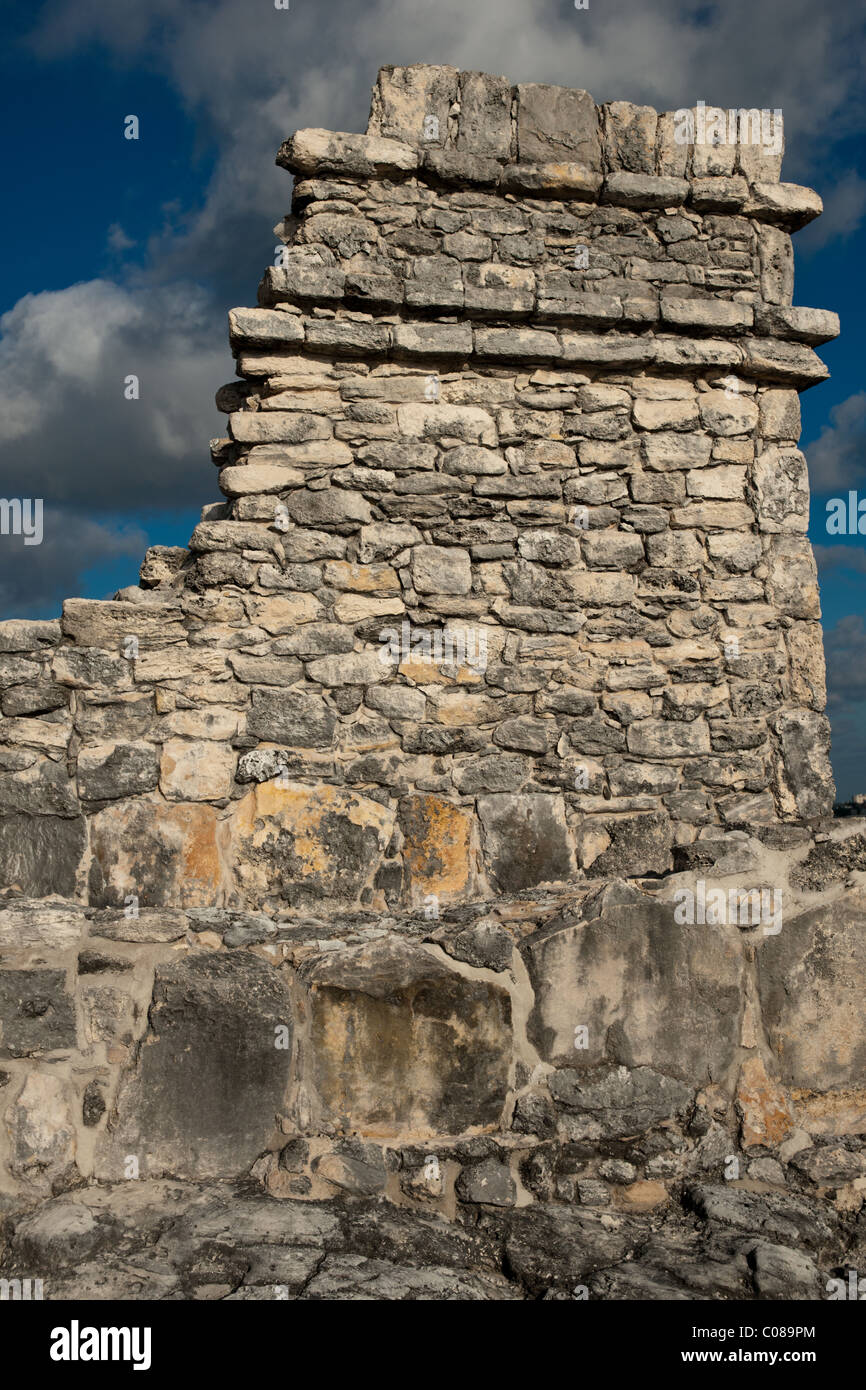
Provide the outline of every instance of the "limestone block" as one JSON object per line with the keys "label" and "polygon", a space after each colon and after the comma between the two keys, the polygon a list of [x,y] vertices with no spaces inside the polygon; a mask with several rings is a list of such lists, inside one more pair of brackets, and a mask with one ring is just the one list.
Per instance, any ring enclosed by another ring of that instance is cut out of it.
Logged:
{"label": "limestone block", "polygon": [[768,1077],[762,1060],[758,1055],[748,1058],[741,1068],[737,1084],[736,1103],[741,1123],[741,1143],[744,1150],[753,1147],[774,1148],[786,1139],[793,1127],[793,1118],[789,1102],[783,1088]]}
{"label": "limestone block", "polygon": [[132,796],[152,790],[156,787],[159,776],[159,760],[157,750],[151,745],[140,743],[101,743],[82,749],[78,759],[78,787],[80,796],[86,800],[97,801]]}
{"label": "limestone block", "polygon": [[137,1156],[141,1177],[170,1176],[200,1180],[204,1177],[230,1178],[245,1175],[272,1135],[275,1114],[283,1108],[291,1061],[292,1014],[287,983],[277,970],[251,954],[241,951],[226,953],[200,952],[157,967],[145,1041],[121,1084],[115,1118],[97,1153],[96,1174],[102,1181],[123,1179],[128,1154]]}
{"label": "limestone block", "polygon": [[417,152],[409,146],[417,141],[417,136],[407,144],[398,139],[378,138],[374,135],[356,135],[311,128],[298,131],[280,147],[276,161],[281,166],[299,174],[322,174],[387,177],[412,172],[418,164]]}
{"label": "limestone block", "polygon": [[752,184],[750,197],[743,209],[744,215],[792,230],[798,230],[823,212],[823,203],[819,195],[812,190],[792,183],[765,182]]}
{"label": "limestone block", "polygon": [[327,901],[354,906],[371,885],[394,828],[395,811],[358,793],[324,784],[310,785],[271,782],[260,784],[234,805],[229,825],[233,859],[239,883],[249,902],[281,901],[301,908]]}
{"label": "limestone block", "polygon": [[[413,64],[409,66],[387,66],[380,69],[373,93],[368,133],[415,145],[444,145],[448,132],[449,109],[458,98],[458,69],[444,65]],[[430,115],[435,118],[438,129],[428,125],[425,133],[425,122]]]}
{"label": "limestone block", "polygon": [[811,710],[792,710],[776,716],[775,727],[781,746],[786,779],[794,795],[799,815],[805,819],[831,815],[835,792],[829,761],[830,732],[828,722],[823,715]]}
{"label": "limestone block", "polygon": [[286,508],[290,518],[297,526],[310,527],[334,526],[355,529],[372,521],[373,514],[369,504],[360,493],[337,488],[326,488],[316,491],[298,490],[287,499]]}
{"label": "limestone block", "polygon": [[758,977],[762,1015],[782,1083],[792,1087],[825,1090],[861,1086],[866,1062],[866,1045],[861,1024],[866,908],[862,889],[856,888],[807,912],[784,916],[780,934],[764,937],[758,950]]}
{"label": "limestone block", "polygon": [[[690,435],[686,437],[675,432],[661,431],[642,437],[642,447],[647,470],[665,472],[675,470],[702,467],[709,463],[711,451],[711,440],[705,436]],[[644,497],[639,500],[650,500]]]}
{"label": "limestone block", "polygon": [[316,1096],[323,1113],[356,1132],[384,1137],[403,1133],[456,1134],[471,1126],[496,1124],[507,1093],[511,1048],[511,1007],[508,993],[492,981],[472,979],[451,966],[439,954],[396,937],[386,937],[378,941],[319,957],[305,973],[311,1018],[310,1063]]}
{"label": "limestone block", "polygon": [[549,882],[569,881],[576,872],[573,844],[566,824],[564,802],[560,795],[516,795],[503,793],[479,797],[477,807],[483,830],[483,851],[488,873],[496,890],[502,892],[515,892]]}
{"label": "limestone block", "polygon": [[693,1088],[648,1066],[635,1067],[602,1065],[588,1070],[562,1067],[551,1075],[549,1084],[554,1100],[567,1111],[584,1117],[600,1127],[603,1134],[613,1137],[638,1133],[683,1113],[693,1100]]}
{"label": "limestone block", "polygon": [[92,857],[89,882],[91,902],[98,906],[122,906],[127,898],[139,900],[142,906],[207,906],[219,901],[226,890],[225,873],[220,847],[226,837],[219,831],[216,810],[202,803],[170,805],[148,799],[139,799],[127,803],[117,802],[90,818],[90,842]]}
{"label": "limestone block", "polygon": [[640,429],[653,431],[664,430],[684,432],[696,429],[699,423],[697,404],[695,400],[652,400],[639,397],[634,403],[632,414],[634,422]]}
{"label": "limestone block", "polygon": [[682,204],[688,196],[689,185],[686,179],[657,176],[651,174],[626,172],[611,172],[605,179],[603,187],[605,201],[632,208],[667,208]]}
{"label": "limestone block", "polygon": [[798,306],[768,305],[758,309],[755,321],[756,327],[759,332],[814,345],[825,343],[837,337],[840,331],[839,317],[835,312]]}
{"label": "limestone block", "polygon": [[65,639],[77,646],[109,650],[116,654],[122,654],[122,644],[127,637],[137,637],[140,650],[163,648],[186,640],[186,632],[181,613],[175,605],[134,605],[129,603],[76,599],[68,599],[64,601],[61,625]]}
{"label": "limestone block", "polygon": [[74,1119],[66,1086],[61,1078],[45,1071],[34,1071],[29,1073],[21,1090],[6,1116],[11,1145],[10,1166],[13,1173],[44,1189],[50,1190],[51,1179],[65,1170],[74,1158],[76,1148]]}
{"label": "limestone block", "polygon": [[239,350],[250,345],[259,346],[304,341],[303,321],[297,315],[270,309],[253,309],[237,308],[229,312],[230,341],[234,349]]}
{"label": "limestone block", "polygon": [[325,440],[333,433],[329,421],[320,416],[300,411],[238,411],[229,416],[229,426],[234,440],[239,443],[275,443],[296,444],[312,440]]}
{"label": "limestone block", "polygon": [[248,730],[252,737],[306,748],[327,748],[331,746],[337,717],[319,696],[296,689],[254,689],[252,699],[252,707],[248,720]]}
{"label": "limestone block", "polygon": [[806,460],[802,453],[792,448],[771,447],[763,451],[755,461],[753,479],[757,497],[757,518],[759,529],[766,533],[806,533],[809,520],[809,484]]}
{"label": "limestone block", "polygon": [[477,72],[461,72],[460,77],[460,108],[456,146],[458,150],[486,158],[503,159],[509,158],[511,143],[511,115],[512,93],[508,79]]}
{"label": "limestone block", "polygon": [[462,439],[465,443],[495,448],[498,442],[496,427],[492,418],[486,410],[475,406],[428,405],[419,403],[398,406],[398,420],[401,433],[411,439],[439,439],[446,437]]}
{"label": "limestone block", "polygon": [[775,226],[765,225],[760,228],[758,242],[759,247],[761,296],[768,304],[791,305],[794,285],[793,247],[790,235]]}
{"label": "limestone block", "polygon": [[777,536],[772,539],[766,555],[769,573],[767,583],[769,596],[780,613],[800,619],[816,619],[820,617],[820,603],[817,582],[817,571],[811,546],[803,536]]}
{"label": "limestone block", "polygon": [[638,720],[629,727],[627,738],[629,752],[642,757],[667,757],[698,754],[708,752],[710,748],[709,730],[704,720],[695,720],[688,723],[659,719]]}
{"label": "limestone block", "polygon": [[517,314],[530,313],[534,309],[536,284],[534,272],[530,269],[490,262],[477,265],[472,264],[465,266],[463,275],[464,285],[464,302],[467,312]]}
{"label": "limestone block", "polygon": [[44,969],[1,969],[0,974],[0,1056],[15,1057],[39,1055],[60,1049],[74,1048],[76,1044],[75,1002],[66,990],[66,970]]}
{"label": "limestone block", "polygon": [[228,796],[232,788],[236,765],[236,756],[231,748],[218,748],[209,742],[171,739],[162,746],[159,783],[162,793],[168,800],[190,802],[219,800]]}
{"label": "limestone block", "polygon": [[468,594],[472,587],[470,553],[458,547],[416,546],[412,552],[412,581],[416,592],[424,594]]}
{"label": "limestone block", "polygon": [[592,569],[612,569],[630,571],[643,566],[645,561],[644,544],[639,536],[616,530],[602,530],[585,533],[581,541],[581,550],[587,566]]}
{"label": "limestone block", "polygon": [[16,885],[23,894],[38,898],[56,894],[69,898],[75,897],[78,872],[85,852],[87,836],[84,818],[41,814],[12,813],[0,815],[0,880],[7,885]]}
{"label": "limestone block", "polygon": [[652,107],[635,105],[625,101],[615,101],[601,107],[604,132],[604,154],[607,167],[612,170],[620,170],[638,174],[655,174],[655,151],[658,116]]}
{"label": "limestone block", "polygon": [[[582,1070],[609,1061],[628,1068],[653,1066],[692,1084],[700,1078],[723,1078],[737,1055],[745,965],[737,928],[676,923],[674,902],[660,902],[617,877],[588,904],[583,920],[526,939],[522,948],[536,996],[529,1023],[529,1036],[546,1062]],[[576,1048],[576,1027],[586,1027],[585,1047]]]}
{"label": "limestone block", "polygon": [[603,178],[597,168],[584,162],[558,161],[550,162],[508,164],[503,171],[498,186],[503,192],[533,197],[559,198],[578,201],[594,201],[602,186]]}
{"label": "limestone block", "polygon": [[713,176],[693,179],[690,185],[690,202],[692,207],[701,212],[734,212],[739,210],[747,200],[749,191],[746,179],[738,177]]}
{"label": "limestone block", "polygon": [[596,171],[601,170],[601,145],[599,131],[599,113],[591,96],[587,92],[539,84],[521,84],[517,86],[518,110],[518,157],[521,163],[576,162]]}
{"label": "limestone block", "polygon": [[799,440],[801,429],[801,419],[799,397],[796,391],[776,390],[765,390],[761,395],[759,404],[761,433],[766,440],[776,441],[781,440],[795,443]]}
{"label": "limestone block", "polygon": [[476,880],[474,832],[475,817],[466,809],[433,794],[418,794],[400,802],[399,821],[404,840],[403,859],[406,888],[409,904],[414,907],[422,907],[431,895],[442,905],[463,900],[470,896]]}
{"label": "limestone block", "polygon": [[393,661],[387,647],[374,650],[327,656],[311,661],[306,670],[311,679],[327,687],[347,685],[358,686],[375,685],[384,679],[393,668]]}
{"label": "limestone block", "polygon": [[690,471],[686,476],[686,485],[688,494],[698,498],[728,500],[744,498],[746,482],[746,467],[733,464]]}
{"label": "limestone block", "polygon": [[678,327],[696,327],[722,330],[752,327],[753,311],[750,305],[715,299],[681,298],[663,296],[660,302],[662,319]]}

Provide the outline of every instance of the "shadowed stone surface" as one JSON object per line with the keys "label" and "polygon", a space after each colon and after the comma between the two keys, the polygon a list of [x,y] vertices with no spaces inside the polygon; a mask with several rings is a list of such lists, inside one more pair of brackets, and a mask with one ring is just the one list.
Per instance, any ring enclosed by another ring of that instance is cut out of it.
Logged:
{"label": "shadowed stone surface", "polygon": [[311,1016],[310,1063],[316,1091],[324,1112],[346,1126],[384,1135],[416,1129],[455,1134],[472,1125],[495,1125],[505,1099],[511,1042],[511,1008],[507,991],[488,982],[464,978],[429,952],[393,938],[350,950],[314,965],[307,975]]}
{"label": "shadowed stone surface", "polygon": [[821,1089],[862,1086],[866,1075],[866,1040],[862,1026],[863,979],[866,972],[866,896],[860,888],[850,891],[831,905],[819,906],[786,922],[780,935],[764,939],[758,954],[758,974],[761,1003],[771,1047],[777,1059],[781,1079],[790,1086]]}
{"label": "shadowed stone surface", "polygon": [[[589,1066],[608,1059],[633,1067],[654,1065],[697,1083],[721,1078],[736,1057],[739,1042],[745,963],[736,928],[676,923],[673,903],[660,903],[621,880],[609,886],[585,907],[586,921],[554,924],[537,940],[530,937],[523,947],[536,998],[527,1031],[543,1057],[558,1065]],[[587,1047],[576,1050],[575,1027],[587,1028]]]}
{"label": "shadowed stone surface", "polygon": [[[138,1155],[141,1174],[198,1177],[244,1173],[266,1142],[286,1093],[291,1055],[291,1013],[287,987],[277,972],[256,957],[235,953],[228,956],[205,955],[158,967],[147,1030],[130,1073],[124,1078],[99,1170],[104,1178],[121,1176],[126,1154]],[[278,1029],[289,1029],[289,1047],[277,1047]]]}

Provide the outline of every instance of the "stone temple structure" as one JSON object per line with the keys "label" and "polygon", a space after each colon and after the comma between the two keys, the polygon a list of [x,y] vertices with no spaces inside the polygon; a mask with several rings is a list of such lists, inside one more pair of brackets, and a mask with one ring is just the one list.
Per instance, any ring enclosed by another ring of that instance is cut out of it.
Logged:
{"label": "stone temple structure", "polygon": [[239,379],[217,392],[228,434],[210,445],[225,502],[207,506],[186,550],[149,550],[138,586],[109,601],[68,600],[59,621],[0,623],[0,1272],[44,1276],[48,1296],[387,1298],[618,1298],[822,1298],[828,1278],[862,1254],[866,1170],[866,1044],[860,1022],[866,955],[866,837],[856,817],[833,823],[822,647],[797,394],[828,376],[813,348],[839,332],[835,314],[793,306],[792,233],[822,210],[816,193],[780,180],[781,155],[759,144],[683,143],[674,114],[450,68],[419,66],[380,71],[366,135],[300,130],[278,152],[295,190],[255,306],[228,315]]}

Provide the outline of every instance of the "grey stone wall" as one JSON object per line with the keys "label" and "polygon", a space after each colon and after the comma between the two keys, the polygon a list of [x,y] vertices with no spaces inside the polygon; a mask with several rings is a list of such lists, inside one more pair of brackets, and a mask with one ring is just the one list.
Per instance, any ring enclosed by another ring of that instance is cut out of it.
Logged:
{"label": "grey stone wall", "polygon": [[[522,1289],[473,1273],[472,1297],[532,1296],[592,1273],[605,1297],[674,1286],[686,1246],[691,1278],[713,1263],[712,1296],[816,1296],[819,1262],[850,1249],[866,1171],[862,1033],[864,834],[857,818],[833,825],[822,645],[797,394],[828,375],[813,348],[839,331],[835,314],[792,307],[791,233],[821,210],[816,194],[780,181],[780,157],[749,145],[678,145],[674,115],[450,68],[382,69],[366,135],[301,130],[278,153],[297,181],[256,306],[228,315],[239,378],[216,394],[229,432],[210,447],[224,501],[206,507],[187,548],[149,550],[139,584],[107,602],[69,599],[59,621],[0,623],[0,1191],[26,1202],[71,1193],[75,1212],[24,1221],[9,1256],[52,1247],[52,1220],[96,1230],[91,1185],[255,1179],[272,1198],[310,1202],[309,1222],[338,1235],[319,1201],[381,1199],[484,1229]],[[623,1267],[661,1221],[671,1237],[649,1276]],[[349,1241],[333,1289],[368,1257]],[[800,1264],[785,1243],[793,1228],[811,1232]],[[298,1284],[320,1277],[319,1253]]]}

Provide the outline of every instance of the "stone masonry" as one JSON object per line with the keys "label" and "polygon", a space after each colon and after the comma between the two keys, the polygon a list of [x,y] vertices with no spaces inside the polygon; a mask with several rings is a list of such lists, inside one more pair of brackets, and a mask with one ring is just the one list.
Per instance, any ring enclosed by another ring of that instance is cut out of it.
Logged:
{"label": "stone masonry", "polygon": [[[798,393],[828,376],[813,348],[838,334],[836,314],[793,306],[792,233],[822,211],[816,193],[780,180],[781,157],[759,146],[678,144],[673,114],[442,66],[381,69],[366,135],[300,130],[276,157],[295,177],[292,205],[254,307],[228,315],[239,378],[216,393],[229,433],[210,445],[225,501],[206,507],[186,549],[150,549],[137,586],[108,601],[68,600],[59,622],[0,623],[0,1269],[40,1271],[68,1296],[261,1297],[274,1282],[298,1297],[562,1297],[580,1279],[595,1297],[821,1297],[827,1273],[856,1257],[866,1181],[866,1043],[858,1023],[866,968],[866,833],[856,817],[834,822],[822,644]],[[128,1253],[138,1220],[153,1238],[163,1204],[185,1212],[157,1263]],[[202,1248],[235,1212],[242,1228],[204,1274]]]}

